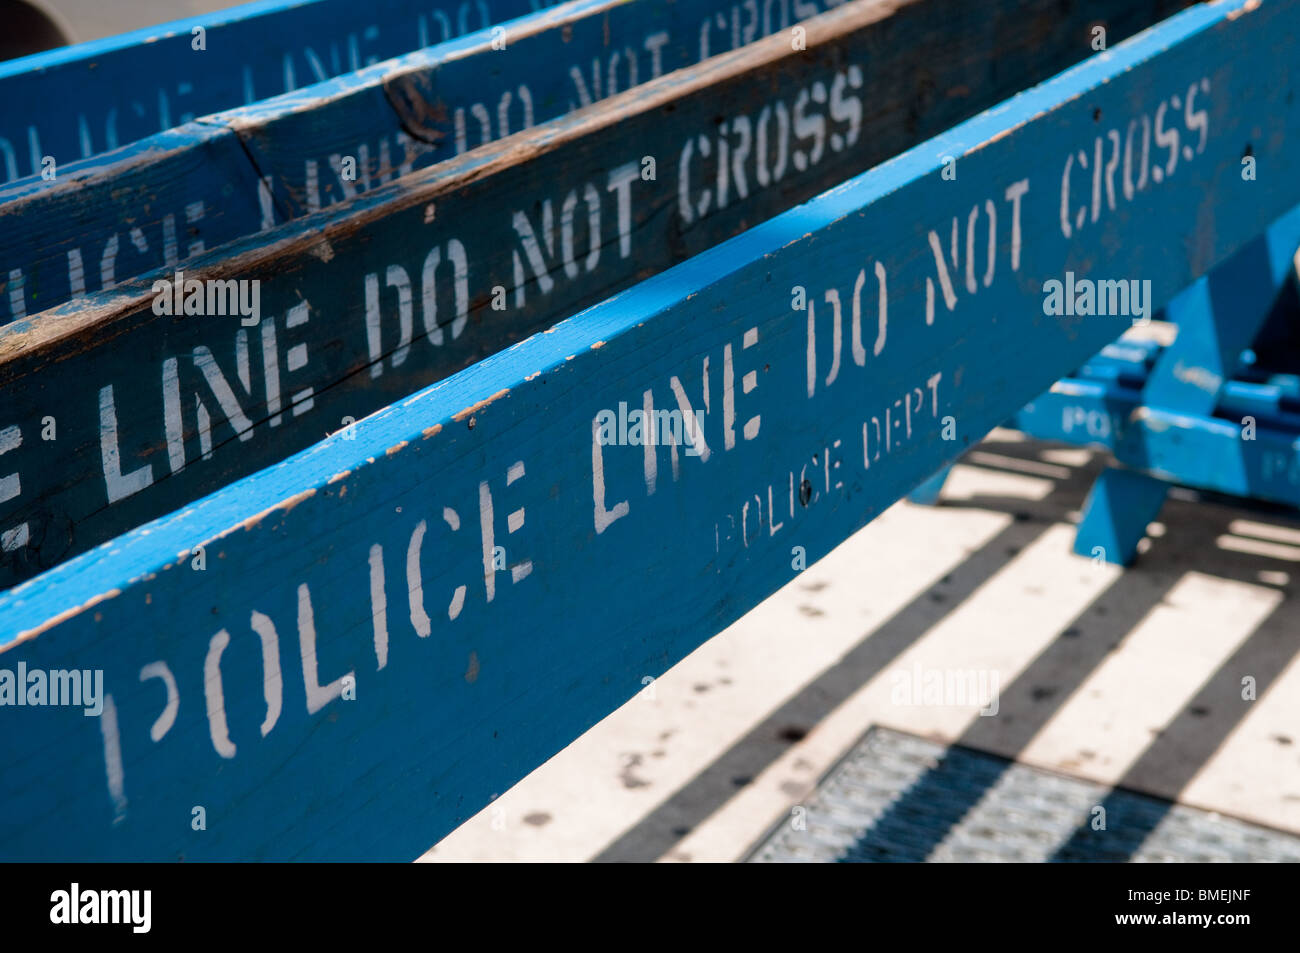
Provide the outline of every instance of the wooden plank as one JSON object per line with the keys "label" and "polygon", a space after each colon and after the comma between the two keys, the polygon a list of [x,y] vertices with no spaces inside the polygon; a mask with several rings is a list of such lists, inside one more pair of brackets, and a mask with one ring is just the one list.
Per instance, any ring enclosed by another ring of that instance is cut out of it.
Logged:
{"label": "wooden plank", "polygon": [[1300,416],[1293,396],[1274,386],[1228,382],[1215,416],[1144,405],[1141,391],[1120,383],[1072,377],[1058,382],[1015,415],[1012,425],[1035,437],[1109,449],[1120,463],[1171,484],[1300,507]]}
{"label": "wooden plank", "polygon": [[[522,128],[556,117],[636,83],[697,62],[734,37],[717,35],[716,17],[733,9],[733,0],[706,0],[689,5],[671,0],[581,0],[252,105],[210,115],[107,154],[64,165],[56,181],[29,178],[0,191],[0,276],[0,314],[16,320],[162,267],[172,268],[197,253],[328,206]],[[755,16],[733,39],[751,39],[764,22],[781,25],[782,16]],[[799,9],[816,14],[816,3]]]}
{"label": "wooden plank", "polygon": [[1107,468],[1095,480],[1083,506],[1073,545],[1074,554],[1120,565],[1130,565],[1137,559],[1140,542],[1146,537],[1148,525],[1157,518],[1166,499],[1169,483],[1129,469]]}
{"label": "wooden plank", "polygon": [[[1128,317],[1045,318],[1042,284],[1066,272],[1149,277],[1157,308],[1300,200],[1296,111],[1286,106],[1300,5],[1243,1],[1196,8],[720,246],[371,416],[319,445],[0,596],[8,670],[102,669],[105,714],[89,719],[74,707],[0,707],[0,853],[7,858],[412,858],[685,654],[789,579],[1117,334]],[[1087,179],[1063,174],[1098,139],[1169,112],[1172,96],[1195,95],[1193,155],[1143,191],[1103,198],[1096,222],[1061,217],[1091,207]],[[701,429],[671,444],[603,443],[600,422],[646,406],[703,412]],[[1239,162],[1247,138],[1268,176],[1243,183]],[[960,268],[939,267],[955,226]],[[973,272],[964,259],[968,223],[975,225]],[[992,258],[985,257],[992,208],[997,216]],[[946,156],[956,157],[957,178],[943,179]]]}
{"label": "wooden plank", "polygon": [[[20,492],[0,502],[0,528],[26,534],[0,562],[0,583],[23,578],[285,456],[407,394],[874,165],[1085,54],[1095,4],[1074,4],[1063,20],[1059,0],[963,8],[916,0],[874,0],[829,11],[799,39],[781,35],[707,62],[324,209],[297,227],[282,226],[201,257],[185,270],[191,279],[257,282],[261,322],[248,328],[236,317],[155,315],[154,281],[175,279],[170,270],[0,330],[0,425],[20,431],[2,472],[18,474]],[[281,139],[281,159],[297,134],[291,120]],[[918,70],[917,50],[925,50],[931,65]],[[40,439],[52,418],[58,439]]]}
{"label": "wooden plank", "polygon": [[294,89],[551,5],[547,0],[373,0],[360,4],[347,0],[265,0],[90,42],[0,63],[0,100],[6,104],[0,122],[0,182],[41,175],[52,156],[57,166],[117,148],[198,117]]}

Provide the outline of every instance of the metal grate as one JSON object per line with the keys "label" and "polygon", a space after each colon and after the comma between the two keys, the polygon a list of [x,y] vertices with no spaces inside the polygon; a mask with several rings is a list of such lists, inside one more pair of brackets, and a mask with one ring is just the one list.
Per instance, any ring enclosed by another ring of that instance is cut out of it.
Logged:
{"label": "metal grate", "polygon": [[873,728],[819,785],[818,790],[752,852],[749,862],[999,862],[1076,862],[1099,861],[1164,862],[1231,862],[1300,861],[1300,838],[1157,798],[1053,774],[971,749],[949,746],[887,729]]}

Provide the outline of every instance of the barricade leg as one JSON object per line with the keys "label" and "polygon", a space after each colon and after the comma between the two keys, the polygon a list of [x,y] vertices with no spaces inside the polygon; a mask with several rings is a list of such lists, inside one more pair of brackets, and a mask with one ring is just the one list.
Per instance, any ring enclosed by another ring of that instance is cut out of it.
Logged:
{"label": "barricade leg", "polygon": [[1169,486],[1165,481],[1133,470],[1109,468],[1098,477],[1087,499],[1074,544],[1076,554],[1120,565],[1130,565],[1136,557],[1138,544],[1145,535],[1147,525],[1159,514]]}

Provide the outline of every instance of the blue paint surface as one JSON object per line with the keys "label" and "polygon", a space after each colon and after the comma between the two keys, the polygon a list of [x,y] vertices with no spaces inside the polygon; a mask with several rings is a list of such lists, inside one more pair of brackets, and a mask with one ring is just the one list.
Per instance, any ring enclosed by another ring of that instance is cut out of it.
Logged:
{"label": "blue paint surface", "polygon": [[[1268,116],[1284,141],[1300,124],[1282,103],[1300,11],[1294,5],[1229,3],[1192,11],[789,212],[366,419],[310,449],[0,596],[8,666],[103,668],[114,725],[68,708],[1,708],[0,854],[7,858],[411,858],[790,577],[796,546],[814,561],[1115,335],[1128,318],[1057,319],[1042,315],[1042,285],[1048,278],[1085,267],[1150,275],[1158,307],[1300,201],[1294,148],[1266,152],[1279,173],[1270,188],[1241,192],[1236,137]],[[1213,114],[1221,137],[1174,175],[1067,239],[1061,231],[1059,183],[1065,158],[1097,135],[1096,110],[1120,123],[1246,55],[1273,82],[1250,97],[1225,82]],[[706,409],[696,452],[595,442],[594,423],[623,404],[644,407],[647,391],[655,407],[674,407],[679,392]],[[956,289],[951,309],[939,295],[936,238],[995,198],[1005,225],[994,244],[995,268]],[[845,308],[836,365],[832,295],[850,302],[859,275],[867,288],[858,330]],[[1195,251],[1183,245],[1205,203],[1232,210]],[[886,336],[879,337],[875,264],[888,276]],[[179,691],[172,720],[160,662]],[[348,676],[356,699],[337,698],[328,687]],[[958,156],[958,179],[942,180],[943,157]],[[1017,220],[1007,191],[1027,179]],[[941,439],[945,416],[954,417],[961,439]],[[207,830],[191,829],[193,807],[206,808]],[[801,286],[814,311],[792,308]],[[201,545],[207,568],[192,568]]]}

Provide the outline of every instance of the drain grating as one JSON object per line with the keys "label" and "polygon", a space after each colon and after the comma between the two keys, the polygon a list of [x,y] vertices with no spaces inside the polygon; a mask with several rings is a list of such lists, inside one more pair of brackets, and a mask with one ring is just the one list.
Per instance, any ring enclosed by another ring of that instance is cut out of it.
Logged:
{"label": "drain grating", "polygon": [[1235,862],[1300,861],[1300,838],[1157,798],[1053,774],[971,749],[952,747],[887,729],[873,728],[820,784],[816,792],[753,851],[750,862],[1089,862]]}

